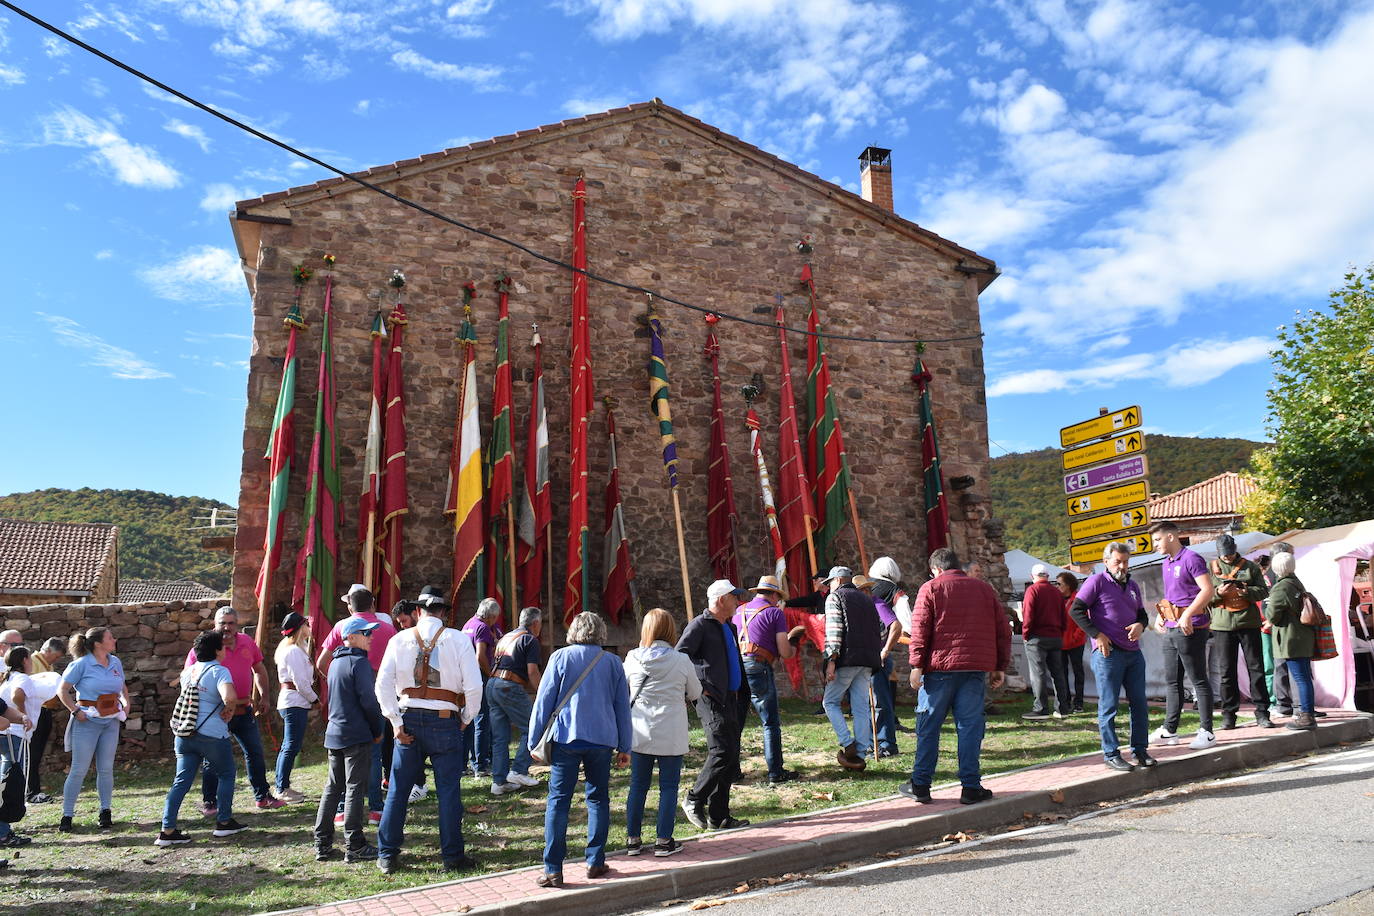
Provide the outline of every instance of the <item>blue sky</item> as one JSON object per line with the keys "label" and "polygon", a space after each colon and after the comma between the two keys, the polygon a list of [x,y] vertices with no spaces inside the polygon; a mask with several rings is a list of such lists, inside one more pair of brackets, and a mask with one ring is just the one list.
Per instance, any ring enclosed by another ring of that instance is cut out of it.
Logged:
{"label": "blue sky", "polygon": [[[33,11],[165,81],[343,167],[365,167],[655,97],[857,191],[857,154],[869,143],[893,148],[896,211],[998,261],[1005,274],[983,296],[992,453],[1057,445],[1057,429],[1108,406],[1142,403],[1148,428],[1172,434],[1262,437],[1273,331],[1299,308],[1320,305],[1348,267],[1374,260],[1374,4],[1325,2],[1169,3],[1146,0],[885,3],[874,0],[581,0],[532,4],[481,0],[127,0],[79,4],[29,1]],[[136,487],[236,501],[250,324],[247,297],[225,216],[233,201],[324,177],[317,169],[201,114],[0,10],[0,165],[8,179],[0,242],[8,284],[1,334],[8,441],[20,447],[0,450],[0,493],[50,486]]]}

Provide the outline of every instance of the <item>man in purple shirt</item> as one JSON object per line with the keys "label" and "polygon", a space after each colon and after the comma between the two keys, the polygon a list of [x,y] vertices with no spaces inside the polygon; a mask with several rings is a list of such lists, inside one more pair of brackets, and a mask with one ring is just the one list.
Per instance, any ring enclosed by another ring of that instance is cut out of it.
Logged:
{"label": "man in purple shirt", "polygon": [[1166,682],[1166,713],[1164,725],[1152,736],[1163,745],[1178,745],[1177,731],[1182,709],[1182,682],[1185,675],[1190,682],[1199,708],[1200,727],[1189,747],[1198,751],[1216,744],[1213,728],[1213,701],[1206,658],[1210,618],[1209,610],[1215,590],[1206,563],[1198,554],[1181,544],[1176,524],[1166,521],[1153,524],[1150,529],[1154,550],[1165,555],[1162,567],[1164,599],[1155,606],[1159,612],[1154,628],[1163,636],[1164,671]]}
{"label": "man in purple shirt", "polygon": [[[1105,765],[1111,769],[1124,772],[1156,765],[1147,751],[1149,738],[1146,663],[1138,641],[1148,622],[1139,585],[1131,579],[1128,569],[1131,550],[1128,544],[1114,542],[1105,548],[1103,560],[1106,570],[1088,577],[1078,591],[1071,609],[1072,618],[1091,640],[1093,648],[1090,662],[1098,690],[1098,722]],[[1115,723],[1120,694],[1124,686],[1130,711],[1130,741],[1135,763],[1128,762],[1121,756]]]}
{"label": "man in purple shirt", "polygon": [[763,728],[763,746],[770,787],[797,779],[797,773],[784,768],[778,700],[773,665],[775,658],[791,658],[797,650],[787,639],[789,629],[781,605],[784,598],[779,580],[772,576],[763,576],[752,590],[756,597],[739,607],[732,621],[740,639],[740,652],[753,706],[758,714]]}
{"label": "man in purple shirt", "polygon": [[483,690],[481,707],[473,722],[473,727],[464,730],[465,753],[464,760],[476,775],[482,777],[491,776],[492,737],[489,722],[485,686],[492,673],[495,660],[495,649],[504,632],[500,624],[501,608],[496,599],[484,598],[479,602],[476,612],[462,627],[462,631],[472,639],[482,677]]}

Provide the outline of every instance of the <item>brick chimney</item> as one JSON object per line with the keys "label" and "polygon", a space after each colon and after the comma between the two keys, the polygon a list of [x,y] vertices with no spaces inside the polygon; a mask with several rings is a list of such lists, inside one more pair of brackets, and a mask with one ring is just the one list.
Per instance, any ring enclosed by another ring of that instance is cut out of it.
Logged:
{"label": "brick chimney", "polygon": [[861,163],[861,179],[862,195],[864,199],[890,212],[894,211],[891,166],[891,150],[870,145],[858,156]]}

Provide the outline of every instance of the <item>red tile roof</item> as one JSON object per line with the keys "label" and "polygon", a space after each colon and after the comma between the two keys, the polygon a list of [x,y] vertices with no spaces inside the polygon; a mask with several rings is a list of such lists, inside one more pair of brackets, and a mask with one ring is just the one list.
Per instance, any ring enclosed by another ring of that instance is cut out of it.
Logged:
{"label": "red tile roof", "polygon": [[189,601],[213,600],[221,597],[222,593],[210,587],[191,580],[147,580],[125,579],[119,582],[118,602],[130,604],[152,602]]}
{"label": "red tile roof", "polygon": [[0,519],[0,592],[44,591],[65,592],[94,592],[107,563],[114,562],[118,530],[114,524],[43,522]]}
{"label": "red tile roof", "polygon": [[1242,515],[1240,506],[1243,498],[1256,490],[1256,485],[1236,472],[1226,472],[1176,492],[1150,500],[1148,506],[1151,518],[1155,520],[1169,520],[1236,515]]}

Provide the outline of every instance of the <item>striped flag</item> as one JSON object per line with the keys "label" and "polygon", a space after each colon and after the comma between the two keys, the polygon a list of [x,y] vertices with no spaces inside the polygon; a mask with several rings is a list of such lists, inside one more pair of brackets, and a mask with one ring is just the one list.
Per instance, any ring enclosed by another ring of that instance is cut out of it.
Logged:
{"label": "striped flag", "polygon": [[372,590],[375,584],[375,572],[373,565],[376,555],[377,514],[380,492],[382,441],[382,414],[385,401],[385,375],[386,359],[384,349],[386,331],[381,309],[375,315],[371,331],[372,351],[372,388],[363,465],[363,484],[359,513],[359,581]]}
{"label": "striped flag", "polygon": [[631,563],[619,485],[614,413],[608,403],[607,408],[608,460],[609,470],[604,502],[605,524],[603,550],[602,606],[604,613],[617,625],[623,612],[633,609],[633,585],[634,573]]}
{"label": "striped flag", "polygon": [[778,303],[774,322],[778,329],[781,354],[781,366],[779,386],[779,440],[778,519],[786,555],[789,580],[798,590],[808,586],[813,572],[807,546],[808,534],[816,529],[817,520],[799,439],[799,428],[786,334],[784,308]]}
{"label": "striped flag", "polygon": [[746,425],[750,432],[750,445],[760,489],[761,500],[764,513],[773,572],[783,586],[785,594],[790,594],[784,546],[779,526],[771,481],[764,456],[760,420],[751,405],[746,414]]}
{"label": "striped flag", "polygon": [[932,377],[918,352],[917,362],[911,376],[919,391],[918,426],[922,452],[924,505],[927,524],[927,554],[937,549],[947,547],[949,542],[949,515],[947,498],[944,490],[940,456],[930,396],[929,387]]}
{"label": "striped flag", "polygon": [[401,597],[401,580],[403,564],[404,520],[409,511],[408,502],[405,407],[403,373],[403,332],[408,321],[403,304],[397,303],[386,320],[392,330],[386,370],[386,404],[383,414],[382,478],[380,492],[379,558],[381,567],[378,578],[377,593],[381,608],[388,611]]}
{"label": "striped flag", "polygon": [[492,423],[486,458],[489,475],[487,516],[489,521],[488,538],[489,595],[513,618],[518,610],[515,584],[512,580],[507,521],[508,515],[513,509],[513,398],[508,336],[509,332],[509,293],[511,282],[509,276],[503,275],[497,285],[499,305],[492,404]]}
{"label": "striped flag", "polygon": [[476,336],[471,319],[471,308],[465,305],[465,316],[457,337],[462,368],[461,372],[447,492],[445,500],[445,514],[453,516],[454,532],[451,599],[456,607],[459,588],[483,554],[483,487],[476,371]]}
{"label": "striped flag", "polygon": [[542,342],[536,328],[531,344],[534,350],[534,377],[531,389],[531,403],[528,421],[523,483],[517,527],[517,560],[519,565],[520,591],[524,604],[544,607],[541,599],[546,561],[545,550],[546,532],[552,519],[548,430],[542,367]]}
{"label": "striped flag", "polygon": [[808,317],[806,398],[808,417],[807,446],[808,472],[813,488],[813,501],[818,519],[816,540],[817,560],[823,569],[834,561],[834,543],[845,524],[851,479],[838,411],[833,396],[829,366],[820,329],[812,269],[808,264],[803,267],[801,281],[810,291],[811,308]]}
{"label": "striped flag", "polygon": [[308,490],[305,505],[306,530],[298,560],[293,606],[308,619],[316,641],[323,640],[330,626],[332,600],[335,593],[341,492],[335,431],[334,357],[331,336],[332,314],[332,276],[326,278],[313,439],[309,465]]}
{"label": "striped flag", "polygon": [[730,470],[730,462],[722,403],[718,361],[720,348],[712,326],[719,316],[707,316],[708,332],[703,354],[711,363],[713,400],[710,428],[710,443],[708,457],[708,492],[707,537],[709,558],[714,578],[739,582],[736,536],[738,515]]}
{"label": "striped flag", "polygon": [[586,193],[584,178],[578,177],[573,194],[573,232],[572,319],[570,365],[570,489],[566,572],[564,602],[566,623],[578,613],[588,610],[589,571],[587,562],[589,553],[588,458],[588,426],[594,403],[588,306],[585,210]]}
{"label": "striped flag", "polygon": [[255,593],[259,608],[263,608],[268,595],[271,578],[280,564],[282,549],[282,517],[288,495],[288,488],[294,451],[294,394],[298,368],[297,347],[297,332],[308,328],[299,312],[299,293],[283,323],[290,329],[280,386],[266,458],[269,463],[269,491],[267,524],[264,542],[264,558],[255,589]]}
{"label": "striped flag", "polygon": [[664,351],[661,338],[662,328],[656,315],[651,311],[649,317],[651,333],[651,353],[648,369],[651,410],[657,419],[661,441],[662,457],[670,488],[678,488],[678,459],[671,415],[669,384]]}

